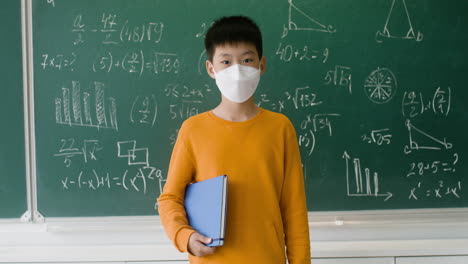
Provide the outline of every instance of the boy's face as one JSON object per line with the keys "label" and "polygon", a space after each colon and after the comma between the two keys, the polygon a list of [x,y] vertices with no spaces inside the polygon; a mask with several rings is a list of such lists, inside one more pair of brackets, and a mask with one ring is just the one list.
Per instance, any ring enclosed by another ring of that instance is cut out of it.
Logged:
{"label": "boy's face", "polygon": [[255,45],[248,43],[240,42],[235,44],[231,44],[227,43],[223,45],[216,46],[212,62],[208,60],[206,62],[206,68],[209,75],[214,79],[215,79],[214,71],[219,72],[224,69],[237,64],[253,67],[261,70],[261,74],[265,72],[266,61],[265,57],[259,58],[259,56]]}

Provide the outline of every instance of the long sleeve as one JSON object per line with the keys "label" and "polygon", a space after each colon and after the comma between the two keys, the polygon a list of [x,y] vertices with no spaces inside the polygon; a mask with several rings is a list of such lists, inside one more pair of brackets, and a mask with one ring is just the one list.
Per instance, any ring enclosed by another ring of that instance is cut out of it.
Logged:
{"label": "long sleeve", "polygon": [[210,111],[190,117],[182,125],[173,151],[169,167],[167,181],[159,200],[159,213],[166,232],[179,251],[186,252],[190,235],[195,232],[188,222],[183,204],[186,186],[193,182],[198,182],[225,174],[229,176],[224,245],[216,248],[215,253],[209,256],[199,257],[188,255],[191,264],[235,264],[244,263],[267,264],[285,264],[287,256],[290,264],[310,264],[310,249],[307,210],[300,154],[294,127],[286,116],[260,108],[259,114],[244,122],[235,122],[222,119]]}
{"label": "long sleeve", "polygon": [[280,203],[282,214],[285,235],[285,239],[287,250],[287,255],[289,264],[307,264],[311,263],[309,230],[304,181],[301,158],[295,130],[290,122],[286,132],[285,141],[285,168],[284,181],[282,190]]}
{"label": "long sleeve", "polygon": [[186,186],[191,183],[195,168],[192,155],[185,141],[185,130],[183,125],[182,125],[173,150],[169,166],[167,180],[165,184],[164,189],[158,200],[158,209],[160,217],[166,233],[180,252],[187,252],[188,241],[191,234],[195,232],[191,226],[189,226],[184,206],[185,190]]}

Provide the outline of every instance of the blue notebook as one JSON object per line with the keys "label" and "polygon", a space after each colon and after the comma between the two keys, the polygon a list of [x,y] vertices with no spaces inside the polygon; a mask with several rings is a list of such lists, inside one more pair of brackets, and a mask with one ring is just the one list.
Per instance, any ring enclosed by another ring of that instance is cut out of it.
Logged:
{"label": "blue notebook", "polygon": [[227,198],[227,175],[224,175],[213,178],[188,185],[186,189],[185,200],[185,208],[190,226],[191,226],[199,233],[207,237],[212,238],[212,242],[206,246],[215,247],[224,245],[225,226],[226,220]]}

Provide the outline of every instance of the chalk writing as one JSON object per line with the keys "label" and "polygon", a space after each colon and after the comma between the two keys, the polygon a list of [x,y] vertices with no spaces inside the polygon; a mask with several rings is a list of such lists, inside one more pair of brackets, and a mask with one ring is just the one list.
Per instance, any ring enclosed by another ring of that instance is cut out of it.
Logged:
{"label": "chalk writing", "polygon": [[428,162],[423,161],[417,162],[413,162],[410,164],[410,168],[407,173],[405,177],[418,176],[423,176],[428,174],[433,175],[444,173],[452,173],[456,171],[455,167],[458,162],[459,157],[457,153],[453,153],[453,161],[442,162],[439,160]]}
{"label": "chalk writing", "polygon": [[292,100],[296,109],[316,106],[321,104],[324,102],[318,101],[317,100],[317,94],[315,93],[309,93],[308,90],[311,89],[308,85],[304,87],[296,88],[294,94],[290,94],[289,92],[286,92],[287,100]]}
{"label": "chalk writing", "polygon": [[432,111],[434,114],[439,115],[448,116],[451,108],[451,101],[452,94],[450,86],[446,90],[442,90],[439,86],[434,93],[431,99],[425,101],[422,92],[418,93],[414,91],[405,91],[403,96],[402,103],[402,112],[403,116],[411,118],[421,115],[428,111]]}
{"label": "chalk writing", "polygon": [[365,134],[361,136],[362,141],[363,141],[369,144],[376,144],[379,146],[386,145],[390,145],[392,136],[393,135],[389,134],[390,129],[386,128],[384,129],[372,130],[370,134]]}
{"label": "chalk writing", "polygon": [[[254,98],[258,101],[257,102],[256,104],[260,107],[261,106],[272,110],[273,111],[281,112],[284,110],[285,106],[285,99],[275,100],[277,99],[269,98],[271,97],[267,94],[263,94],[260,94]],[[290,96],[289,92],[288,95]]]}
{"label": "chalk writing", "polygon": [[72,164],[72,158],[77,157],[82,157],[82,162],[87,163],[90,161],[97,161],[97,156],[98,158],[97,152],[104,150],[99,140],[84,140],[79,149],[74,138],[69,138],[67,139],[61,139],[61,146],[58,151],[59,152],[53,155],[56,157],[63,157],[65,166],[69,168]]}
{"label": "chalk writing", "polygon": [[178,118],[184,120],[189,118],[200,113],[200,109],[203,103],[202,101],[196,100],[183,100],[181,103],[177,104],[171,104],[169,107],[170,119],[174,119]]}
{"label": "chalk writing", "polygon": [[137,96],[133,102],[130,113],[130,122],[138,124],[145,124],[149,125],[154,126],[157,118],[158,112],[158,104],[155,95],[149,96]]}
{"label": "chalk writing", "polygon": [[154,74],[170,73],[177,74],[180,72],[180,62],[177,54],[153,52],[148,58],[141,49],[133,52],[129,52],[120,57],[115,55],[111,52],[108,52],[102,55],[97,56],[92,66],[93,72],[109,72],[117,70],[120,70],[128,73],[141,75],[148,70]]}
{"label": "chalk writing", "polygon": [[55,0],[47,0],[47,3],[51,5],[53,6],[51,7],[55,7]]}
{"label": "chalk writing", "polygon": [[435,198],[439,199],[448,198],[453,198],[460,199],[462,188],[462,184],[460,180],[454,184],[446,184],[442,179],[435,184],[425,184],[423,185],[420,181],[416,186],[409,188],[409,193],[408,200],[418,200],[423,197],[428,198]]}
{"label": "chalk writing", "polygon": [[309,50],[309,47],[306,45],[303,46],[303,48],[297,48],[292,46],[288,44],[284,45],[280,42],[275,54],[279,57],[281,61],[287,62],[291,62],[292,60],[305,61],[310,61],[321,60],[322,64],[327,62],[329,55],[329,49],[327,48],[320,50]]}
{"label": "chalk writing", "polygon": [[57,71],[65,70],[74,71],[75,69],[74,65],[77,60],[78,57],[76,53],[72,52],[70,56],[65,56],[62,54],[58,54],[54,56],[50,56],[49,54],[43,54],[42,56],[42,60],[41,65],[43,70],[50,69],[59,70]]}
{"label": "chalk writing", "polygon": [[326,85],[333,85],[339,87],[343,87],[347,88],[350,94],[352,94],[352,79],[351,68],[349,67],[342,66],[336,65],[334,70],[331,70],[326,73],[325,82]]}
{"label": "chalk writing", "polygon": [[67,176],[61,179],[62,188],[65,190],[69,190],[72,188],[84,189],[93,191],[104,190],[110,190],[116,188],[120,188],[126,191],[134,190],[132,191],[147,193],[149,186],[149,182],[153,181],[157,181],[163,177],[156,175],[157,171],[151,168],[139,168],[135,171],[126,170],[121,174],[113,175],[109,172],[99,173],[94,169],[90,171],[80,171],[76,177]]}
{"label": "chalk writing", "polygon": [[78,14],[74,16],[72,31],[75,35],[74,45],[79,45],[86,42],[84,35],[87,33],[102,34],[102,39],[101,44],[108,45],[117,45],[123,43],[144,43],[142,42],[158,43],[161,41],[164,30],[164,23],[160,22],[149,22],[137,25],[132,24],[129,20],[121,21],[117,14],[106,13],[102,13],[98,27],[88,27],[88,25],[85,21],[83,14]]}
{"label": "chalk writing", "polygon": [[214,22],[209,23],[203,22],[201,25],[201,31],[200,31],[196,34],[196,38],[200,38],[205,37],[206,34],[208,30],[214,23]]}
{"label": "chalk writing", "polygon": [[[74,165],[80,169],[77,175],[72,176],[65,174],[60,181],[64,190],[70,190],[73,188],[84,189],[93,191],[104,190],[108,190],[114,188],[121,188],[126,191],[132,190],[146,194],[148,190],[150,181],[156,182],[156,186],[161,193],[164,181],[161,170],[150,165],[148,148],[138,147],[136,140],[130,140],[126,141],[117,141],[117,158],[124,159],[129,167],[121,172],[109,172],[92,168],[93,165],[83,166],[80,164]],[[62,139],[58,152],[54,156],[60,158],[64,158],[64,164],[66,168],[71,168],[72,160],[81,156],[81,163],[88,163],[92,161],[98,161],[102,155],[104,147],[100,140],[84,140],[79,145],[73,137],[66,139]]]}
{"label": "chalk writing", "polygon": [[169,97],[180,98],[196,98],[201,99],[206,97],[208,93],[212,92],[212,88],[207,84],[206,84],[202,87],[190,87],[187,85],[172,84],[168,84],[165,88],[164,90],[165,96]]}
{"label": "chalk writing", "polygon": [[298,138],[299,146],[306,148],[309,156],[313,153],[316,143],[316,133],[322,130],[327,131],[330,137],[333,135],[332,130],[332,119],[341,116],[340,114],[332,113],[327,113],[325,114],[315,114],[312,118],[312,114],[308,114],[306,118],[301,122],[300,129],[298,133]]}
{"label": "chalk writing", "polygon": [[169,137],[170,143],[171,146],[175,145],[175,141],[176,142],[179,131],[179,129],[175,129],[174,131],[170,133]]}

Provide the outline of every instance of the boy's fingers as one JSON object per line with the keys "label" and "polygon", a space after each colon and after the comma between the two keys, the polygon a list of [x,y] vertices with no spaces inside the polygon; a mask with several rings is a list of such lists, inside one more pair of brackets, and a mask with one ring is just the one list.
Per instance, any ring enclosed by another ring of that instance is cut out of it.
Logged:
{"label": "boy's fingers", "polygon": [[204,256],[209,255],[210,255],[214,254],[215,250],[215,249],[216,248],[212,247],[203,246],[201,249],[202,253]]}
{"label": "boy's fingers", "polygon": [[201,241],[205,244],[209,244],[213,241],[211,240],[213,239],[206,237],[201,238],[204,239]]}
{"label": "boy's fingers", "polygon": [[201,257],[209,255],[214,254],[215,250],[215,248],[209,247],[205,245],[208,244],[212,242],[212,238],[206,237],[198,233],[193,233],[191,239],[192,241],[192,237],[194,241],[193,247],[191,251],[192,254],[196,256]]}
{"label": "boy's fingers", "polygon": [[201,244],[199,248],[200,257],[201,256],[205,256],[214,254],[215,250],[215,248],[213,247],[209,247],[202,244]]}
{"label": "boy's fingers", "polygon": [[197,232],[197,236],[196,239],[201,242],[205,244],[207,244],[211,243],[212,239],[208,237],[206,237],[198,233]]}

